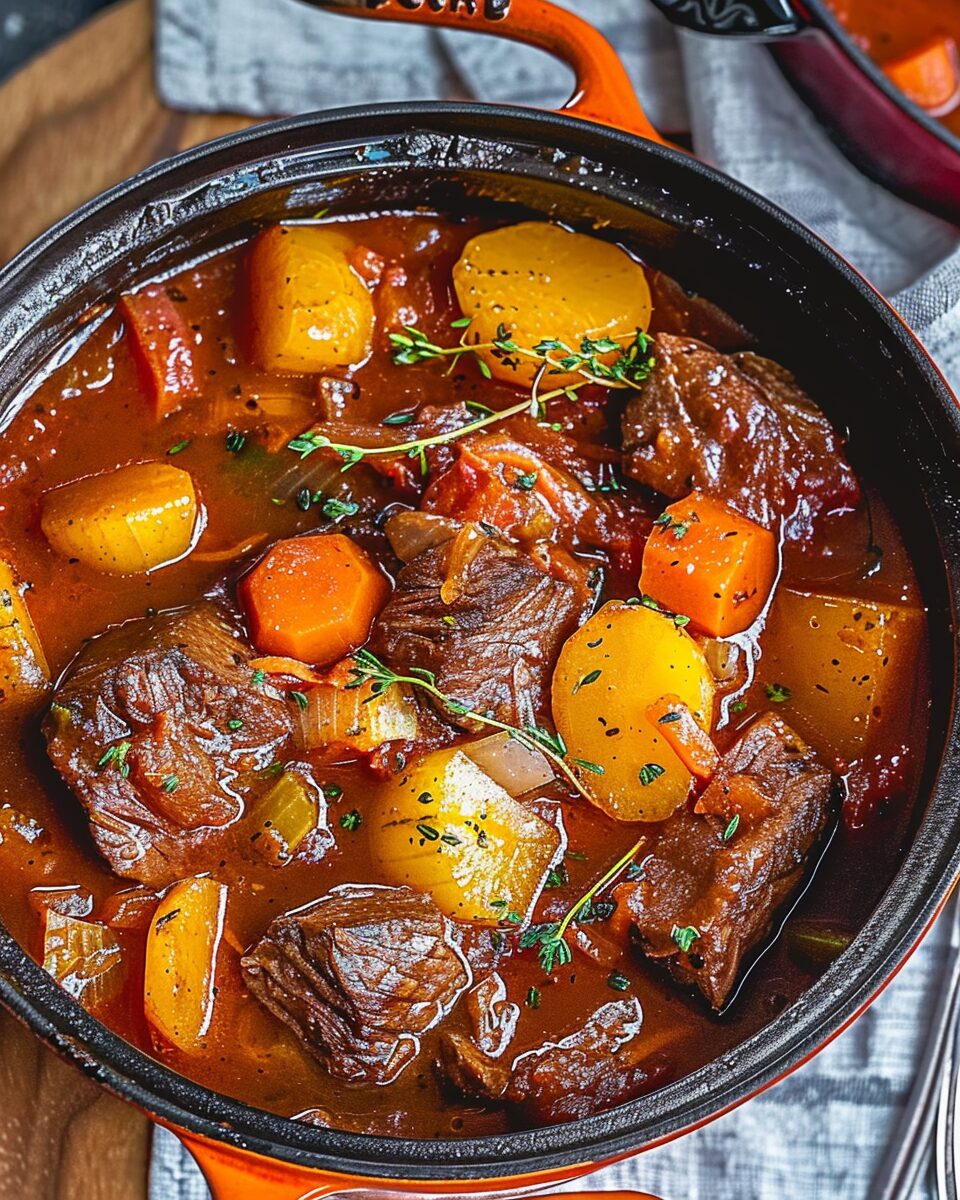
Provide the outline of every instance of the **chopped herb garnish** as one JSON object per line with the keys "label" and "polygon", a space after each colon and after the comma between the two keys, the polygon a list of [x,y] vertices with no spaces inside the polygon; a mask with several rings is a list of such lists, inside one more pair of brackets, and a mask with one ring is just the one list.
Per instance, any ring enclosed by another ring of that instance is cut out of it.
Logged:
{"label": "chopped herb garnish", "polygon": [[602,676],[602,669],[595,669],[581,677],[575,685],[573,689],[573,694],[575,694],[584,687],[596,682]]}
{"label": "chopped herb garnish", "polygon": [[607,983],[610,988],[622,992],[628,990],[630,986],[630,979],[625,975],[618,971],[612,971],[608,977]]}
{"label": "chopped herb garnish", "polygon": [[416,828],[423,838],[429,841],[435,841],[439,839],[440,835],[437,829],[425,823],[418,823]]}
{"label": "chopped herb garnish", "polygon": [[535,470],[527,473],[519,475],[514,481],[514,487],[523,491],[532,491],[536,485],[539,473]]}
{"label": "chopped herb garnish", "polygon": [[653,525],[661,530],[665,534],[671,531],[675,539],[680,540],[687,534],[689,527],[689,523],[677,521],[671,514],[664,512],[653,521]]}
{"label": "chopped herb garnish", "polygon": [[538,988],[531,986],[528,991],[526,999],[527,1006],[533,1009],[539,1008],[540,1004],[541,994]]}
{"label": "chopped herb garnish", "polygon": [[593,774],[602,775],[605,773],[605,768],[601,765],[591,761],[575,757],[571,760],[583,769]]}
{"label": "chopped herb garnish", "polygon": [[766,684],[764,689],[767,697],[772,703],[783,703],[791,699],[792,693],[788,687],[779,683],[774,683],[770,684]]}
{"label": "chopped herb garnish", "polygon": [[544,887],[548,889],[555,889],[565,886],[569,881],[568,874],[565,865],[561,862],[558,866],[550,869],[545,880]]}
{"label": "chopped herb garnish", "polygon": [[242,728],[244,723],[242,719],[234,718],[227,721],[227,726],[230,731],[236,731]]}
{"label": "chopped herb garnish", "polygon": [[735,834],[740,822],[740,814],[738,813],[733,816],[726,827],[722,836],[724,841],[728,841]]}
{"label": "chopped herb garnish", "polygon": [[225,447],[228,452],[236,454],[243,450],[246,443],[246,435],[239,432],[232,431],[226,435],[225,443]]}
{"label": "chopped herb garnish", "polygon": [[412,423],[415,419],[416,414],[412,411],[403,411],[392,413],[383,418],[382,424],[388,426],[403,426]]}
{"label": "chopped herb garnish", "polygon": [[173,456],[178,454],[185,450],[190,445],[191,439],[184,439],[170,446],[166,452],[167,456]]}
{"label": "chopped herb garnish", "polygon": [[646,763],[640,769],[638,775],[641,786],[645,787],[650,785],[657,779],[664,775],[665,770],[659,763]]}
{"label": "chopped herb garnish", "polygon": [[352,810],[341,815],[339,821],[341,827],[348,831],[354,831],[360,827],[362,823],[362,815],[356,810]]}
{"label": "chopped herb garnish", "polygon": [[171,794],[176,791],[179,786],[179,778],[174,774],[169,774],[163,780],[161,786],[163,792],[167,794]]}
{"label": "chopped herb garnish", "polygon": [[678,712],[672,711],[664,714],[662,717],[658,718],[658,723],[663,724],[673,723],[679,721],[682,715]]}
{"label": "chopped herb garnish", "polygon": [[329,799],[334,801],[343,796],[343,790],[341,786],[337,784],[325,784],[322,789],[324,796]]}
{"label": "chopped herb garnish", "polygon": [[676,944],[683,953],[688,953],[694,941],[700,938],[700,932],[696,927],[691,925],[683,927],[674,925],[671,931],[671,937]]}
{"label": "chopped herb garnish", "polygon": [[747,707],[747,703],[746,699],[741,699],[730,705],[730,711],[736,713],[744,711]]}
{"label": "chopped herb garnish", "polygon": [[456,618],[451,615],[447,614],[441,617],[441,621],[446,625],[450,627],[457,627],[457,623]]}
{"label": "chopped herb garnish", "polygon": [[265,670],[257,668],[252,674],[251,681],[253,686],[258,687],[262,685],[266,676]]}
{"label": "chopped herb garnish", "polygon": [[359,510],[359,504],[353,501],[346,501],[335,498],[329,498],[322,503],[321,508],[322,514],[329,519],[334,520],[346,516],[354,516]]}
{"label": "chopped herb garnish", "polygon": [[289,698],[301,711],[306,709],[308,706],[308,699],[305,693],[296,690],[288,693]]}
{"label": "chopped herb garnish", "polygon": [[304,487],[298,490],[295,498],[295,502],[298,509],[305,512],[309,510],[313,501],[313,495],[309,487]]}

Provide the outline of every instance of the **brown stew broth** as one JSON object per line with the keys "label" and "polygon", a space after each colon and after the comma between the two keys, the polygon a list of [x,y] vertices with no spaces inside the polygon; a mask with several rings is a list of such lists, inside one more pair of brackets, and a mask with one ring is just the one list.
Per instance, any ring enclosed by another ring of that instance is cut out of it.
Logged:
{"label": "brown stew broth", "polygon": [[[28,604],[56,680],[87,639],[113,624],[187,603],[221,586],[232,592],[237,576],[273,541],[317,528],[318,510],[299,511],[294,495],[322,466],[319,455],[302,463],[284,444],[314,420],[317,388],[313,377],[264,373],[248,364],[244,352],[243,247],[184,271],[170,282],[198,339],[193,358],[206,383],[206,396],[159,422],[146,413],[141,381],[117,314],[108,311],[71,357],[31,391],[0,443],[2,530],[21,578],[29,581]],[[440,1083],[433,1067],[437,1030],[425,1036],[422,1056],[394,1083],[381,1088],[348,1085],[328,1075],[243,988],[238,959],[277,914],[307,904],[337,883],[378,881],[365,829],[341,829],[340,814],[365,807],[374,782],[366,767],[350,763],[316,767],[316,780],[343,788],[328,810],[337,845],[317,863],[293,861],[279,870],[251,855],[203,865],[229,887],[226,943],[220,947],[217,1000],[203,1053],[188,1055],[154,1045],[141,1008],[143,934],[121,931],[124,989],[97,1015],[127,1039],[192,1080],[285,1116],[313,1109],[329,1111],[335,1124],[429,1137],[479,1135],[510,1127],[502,1109],[465,1102]],[[40,498],[52,487],[123,464],[148,460],[169,462],[192,473],[206,518],[195,553],[149,575],[109,576],[59,556],[41,535],[38,516]],[[52,850],[3,869],[0,914],[14,935],[39,957],[43,925],[28,896],[31,887],[78,884],[94,893],[93,919],[107,897],[132,885],[114,876],[93,849],[78,805],[47,763],[36,718],[19,727],[0,711],[0,800],[35,818],[50,833]],[[644,1008],[643,1037],[662,1062],[662,1081],[680,1078],[754,1034],[802,993],[817,972],[780,938],[758,960],[720,1018],[651,965],[628,954],[616,964]],[[904,852],[911,809],[902,803],[879,808],[857,832],[841,822],[795,913],[852,935],[874,907]],[[920,604],[917,585],[898,531],[874,490],[869,491],[874,537],[884,551],[876,572],[863,581],[865,547],[869,532],[864,509],[824,521],[820,542],[803,554],[787,553],[781,583],[829,581],[832,589]],[[464,243],[481,226],[424,216],[390,216],[350,223],[359,241],[407,266],[422,328],[443,345],[455,340],[448,325],[459,314],[450,287],[450,269]],[[573,961],[549,979],[531,951],[509,956],[502,970],[510,996],[522,1008],[514,1050],[536,1046],[619,994],[607,983],[611,971],[575,949]],[[450,376],[436,362],[400,370],[379,334],[373,357],[355,374],[360,396],[350,402],[350,417],[372,424],[401,409],[475,398],[495,408],[516,402],[516,389],[486,380],[467,362]],[[583,802],[563,799],[570,850],[567,885],[542,893],[536,920],[557,919],[637,838],[637,826],[619,824]],[[344,476],[325,470],[324,493],[350,495],[362,510],[339,526],[377,553],[389,553],[374,518],[397,499],[387,480],[360,466]],[[903,680],[901,740],[914,748],[914,764],[922,759],[926,663],[918,663],[916,677]],[[554,403],[550,416],[572,434],[604,424],[597,405],[587,398]],[[664,502],[625,482],[619,501],[624,517],[644,533]],[[607,575],[604,597],[634,596],[637,577],[624,571]],[[737,727],[768,707],[789,720],[789,705],[774,705],[754,688]],[[224,437],[232,430],[248,434],[241,452],[227,451]],[[448,1029],[467,1022],[460,1006],[445,1022]],[[240,546],[240,557],[203,558]],[[527,1003],[531,987],[539,990],[539,1007]]]}

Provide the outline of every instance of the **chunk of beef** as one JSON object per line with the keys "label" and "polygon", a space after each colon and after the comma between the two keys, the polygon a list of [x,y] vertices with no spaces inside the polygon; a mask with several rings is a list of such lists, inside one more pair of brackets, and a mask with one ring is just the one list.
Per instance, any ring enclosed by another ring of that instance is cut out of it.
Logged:
{"label": "chunk of beef", "polygon": [[[731,993],[745,955],[769,934],[777,911],[802,881],[811,851],[823,833],[830,812],[832,774],[779,718],[768,714],[754,722],[723,759],[719,771],[698,801],[699,814],[683,809],[663,824],[642,852],[643,876],[638,881],[620,885],[614,893],[618,906],[611,923],[616,929],[628,925],[643,954],[662,961],[679,981],[697,986],[714,1008],[721,1009]],[[741,818],[732,836],[724,836],[734,814]]]}
{"label": "chunk of beef", "polygon": [[115,872],[157,888],[209,865],[225,844],[227,829],[241,813],[242,802],[234,784],[240,773],[265,768],[291,736],[293,720],[289,705],[268,685],[255,686],[253,672],[243,664],[254,652],[241,636],[238,616],[223,603],[208,600],[174,613],[126,623],[99,636],[79,656],[58,687],[45,726],[49,758],[85,808],[94,842]]}
{"label": "chunk of beef", "polygon": [[656,338],[656,366],[642,388],[627,404],[622,421],[625,473],[673,499],[697,489],[725,501],[743,515],[770,529],[782,519],[788,539],[806,541],[818,515],[833,508],[857,503],[860,487],[843,454],[841,439],[823,414],[799,387],[791,374],[776,364],[750,353],[727,356],[693,339],[662,334]]}
{"label": "chunk of beef", "polygon": [[550,676],[562,644],[587,613],[593,601],[585,582],[560,580],[540,569],[529,555],[470,524],[448,541],[423,551],[398,573],[396,590],[375,624],[371,648],[395,670],[405,672],[414,667],[434,672],[439,689],[473,710],[490,714],[504,722],[522,725],[540,722],[548,711]]}
{"label": "chunk of beef", "polygon": [[575,1120],[605,1110],[640,1095],[660,1080],[663,1067],[659,1056],[653,1055],[641,1036],[643,1014],[639,999],[626,998],[603,1004],[584,1023],[556,1041],[547,1041],[508,1060],[501,1049],[498,1056],[487,1048],[490,1039],[476,1027],[472,1036],[452,1031],[442,1038],[444,1069],[451,1080],[464,1094],[491,1101],[504,1101],[521,1109],[526,1120],[543,1125]]}
{"label": "chunk of beef", "polygon": [[406,888],[342,884],[309,907],[274,920],[259,943],[241,961],[247,987],[268,1010],[293,1029],[308,1050],[336,1077],[382,1085],[391,1082],[418,1056],[421,1036],[445,1017],[472,979],[467,962],[454,940],[452,924],[428,897]]}

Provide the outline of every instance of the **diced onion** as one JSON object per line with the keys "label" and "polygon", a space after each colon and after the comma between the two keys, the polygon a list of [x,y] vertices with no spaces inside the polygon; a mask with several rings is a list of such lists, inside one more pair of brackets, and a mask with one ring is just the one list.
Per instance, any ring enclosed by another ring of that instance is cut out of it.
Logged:
{"label": "diced onion", "polygon": [[386,742],[415,740],[418,734],[418,722],[415,698],[409,688],[394,686],[375,696],[370,683],[358,687],[339,687],[332,684],[320,684],[306,692],[307,704],[300,712],[302,742],[304,749],[345,748],[368,753]]}
{"label": "diced onion", "polygon": [[291,860],[304,838],[317,826],[320,804],[316,788],[299,771],[287,770],[257,802],[250,816],[250,823],[253,829],[251,836],[257,852],[274,864],[282,865]]}
{"label": "diced onion", "polygon": [[715,679],[719,682],[728,682],[734,679],[740,670],[741,654],[741,647],[735,642],[710,638],[703,641],[702,646],[705,659]]}
{"label": "diced onion", "polygon": [[497,733],[463,747],[464,752],[483,772],[514,797],[544,786],[554,779],[555,773],[547,759],[539,751],[529,748],[507,733]]}
{"label": "diced onion", "polygon": [[445,516],[413,511],[404,511],[391,516],[383,526],[394,552],[402,562],[407,563],[425,551],[448,541],[456,535],[460,528],[458,523]]}
{"label": "diced onion", "polygon": [[95,1009],[114,993],[120,977],[121,952],[115,934],[104,926],[66,915],[51,908],[47,912],[45,927],[43,967],[61,987],[90,1010]]}

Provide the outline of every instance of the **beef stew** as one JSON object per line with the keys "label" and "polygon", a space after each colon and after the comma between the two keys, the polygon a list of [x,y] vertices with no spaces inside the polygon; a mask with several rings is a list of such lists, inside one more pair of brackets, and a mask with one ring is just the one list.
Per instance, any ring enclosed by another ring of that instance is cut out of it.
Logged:
{"label": "beef stew", "polygon": [[[857,480],[840,436],[792,376],[755,355],[747,331],[611,242],[537,222],[490,230],[481,222],[419,214],[271,227],[244,245],[132,294],[95,318],[76,352],[31,388],[1,444],[7,522],[3,696],[5,791],[0,817],[4,920],[94,1015],[187,1075],[280,1114],[362,1130],[444,1136],[575,1118],[640,1094],[728,1050],[795,998],[816,974],[790,927],[813,916],[850,938],[877,898],[905,835],[926,706],[922,601],[901,538],[870,479]],[[824,663],[834,701],[822,718],[810,663]],[[735,900],[746,885],[760,900],[745,914]],[[779,615],[802,596],[805,624]]]}

